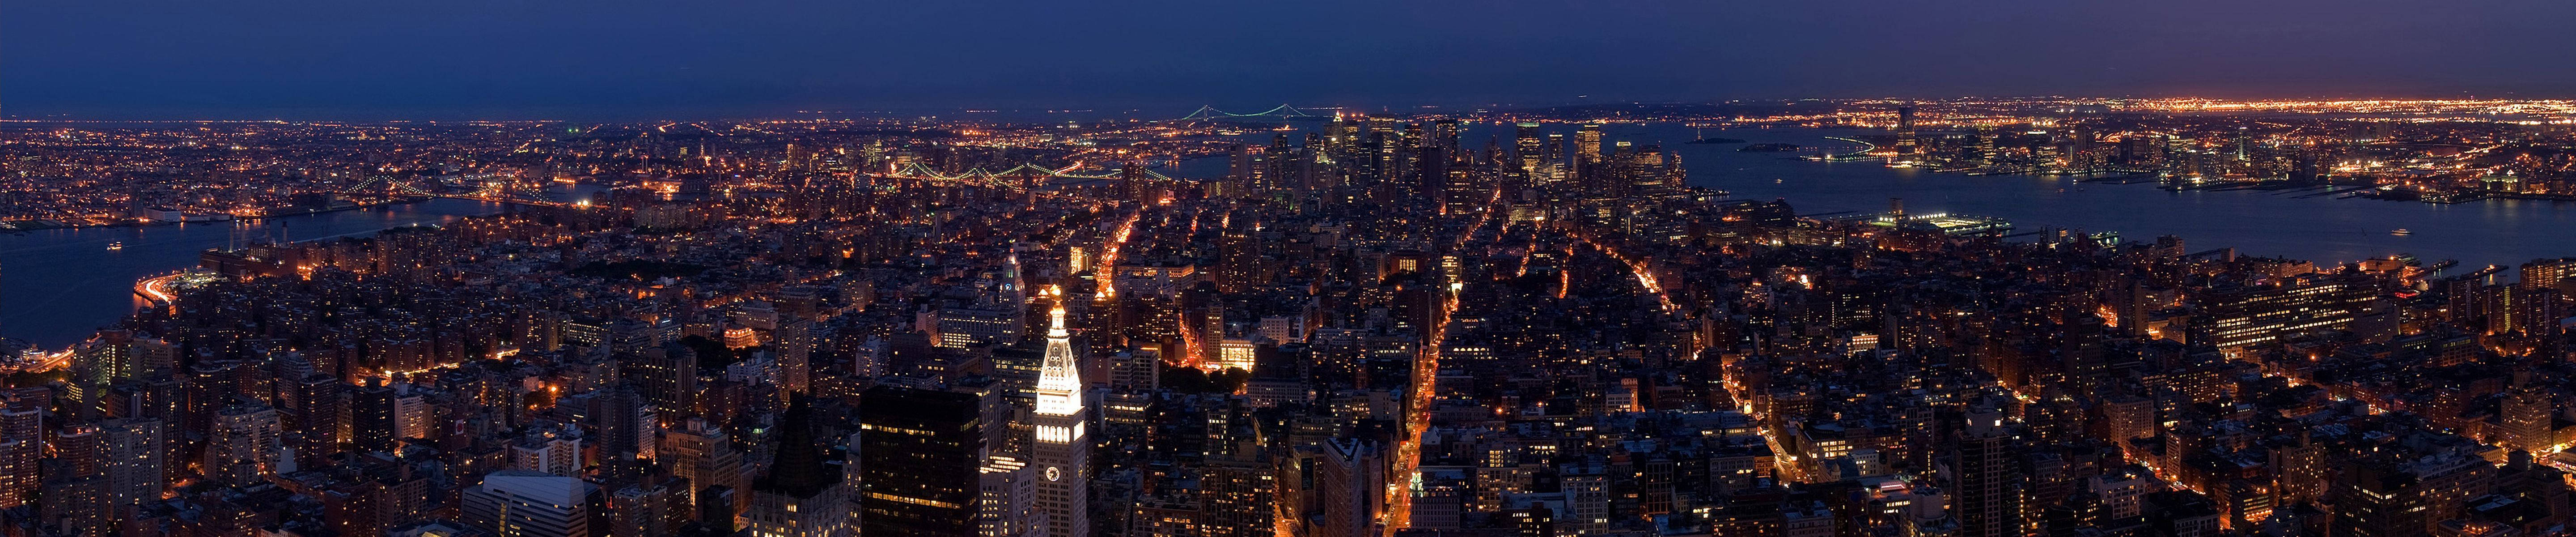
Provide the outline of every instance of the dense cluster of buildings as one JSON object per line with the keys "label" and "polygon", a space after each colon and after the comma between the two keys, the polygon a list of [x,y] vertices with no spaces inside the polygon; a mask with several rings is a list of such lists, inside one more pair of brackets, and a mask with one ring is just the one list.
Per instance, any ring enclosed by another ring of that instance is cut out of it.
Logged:
{"label": "dense cluster of buildings", "polygon": [[2453,203],[2493,197],[2565,200],[2576,193],[2576,101],[2219,101],[2188,99],[2036,99],[1836,102],[1830,110],[1763,109],[1746,107],[1711,125],[1797,125],[1872,129],[1855,139],[1872,144],[1860,154],[1897,166],[1976,174],[2035,174],[2097,176],[2099,180],[2156,181],[2172,189],[2251,188],[2313,188],[2341,196]]}
{"label": "dense cluster of buildings", "polygon": [[[0,230],[248,219],[347,209],[438,196],[494,200],[527,200],[517,194],[578,181],[693,191],[774,180],[783,172],[898,175],[997,174],[1033,169],[1096,177],[1135,163],[1174,173],[1184,159],[1227,155],[1239,141],[1273,127],[1312,134],[1324,119],[1284,105],[1270,114],[1313,123],[1276,125],[1099,117],[1027,124],[978,119],[915,121],[867,118],[629,124],[568,124],[556,122],[413,122],[382,124],[259,122],[0,122],[0,147],[12,157],[0,166]],[[1819,100],[1478,110],[1416,125],[1410,139],[1456,134],[1460,128],[1515,133],[1508,147],[1467,145],[1450,150],[1500,152],[1547,177],[1561,179],[1570,171],[1564,132],[1541,135],[1522,121],[1688,123],[1703,128],[1794,126],[1864,129],[1839,135],[1868,144],[1863,150],[1816,156],[1965,173],[2077,175],[2097,180],[2157,181],[2172,189],[2313,188],[2327,195],[2452,203],[2495,197],[2564,200],[2576,195],[2576,102],[2552,100],[2250,100],[2049,98],[1921,100]],[[1408,170],[1373,170],[1381,154],[1323,163],[1332,168],[1401,175]],[[1257,144],[1233,156],[1272,161],[1284,146]],[[1353,128],[1376,130],[1383,119],[1353,119]],[[1263,169],[1267,178],[1297,172]]]}
{"label": "dense cluster of buildings", "polygon": [[[1740,202],[1682,185],[1681,162],[1659,147],[1604,138],[1599,129],[1514,126],[1511,139],[1469,144],[1456,117],[1344,116],[1264,137],[1244,127],[1172,126],[1121,162],[1117,145],[1016,133],[1034,148],[946,132],[745,129],[675,140],[672,124],[594,127],[587,136],[477,134],[457,146],[508,147],[520,165],[616,185],[587,204],[532,204],[504,214],[356,238],[206,252],[202,268],[218,274],[64,352],[59,368],[13,374],[0,394],[0,532],[12,537],[1222,537],[2536,536],[2565,534],[2576,509],[2561,449],[2576,439],[2576,375],[2565,330],[2576,258],[2450,275],[2397,258],[2330,265],[2063,233],[2007,242],[1995,228],[1799,218],[1786,202]],[[1181,181],[1143,171],[1145,159],[1188,152],[1228,156],[1224,177]],[[435,149],[392,156],[485,165]]]}
{"label": "dense cluster of buildings", "polygon": [[[1237,131],[1233,127],[1109,122],[1000,130],[964,121],[922,125],[874,119],[635,124],[569,124],[554,122],[404,122],[373,125],[314,122],[0,122],[0,206],[0,231],[114,225],[151,225],[299,215],[440,197],[530,202],[530,193],[575,182],[600,182],[665,191],[702,191],[714,184],[757,183],[789,170],[842,174],[907,170],[1000,170],[1032,162],[1063,168],[1087,161],[1167,162],[1222,151],[1204,136]],[[794,137],[801,143],[738,148],[740,137]]]}

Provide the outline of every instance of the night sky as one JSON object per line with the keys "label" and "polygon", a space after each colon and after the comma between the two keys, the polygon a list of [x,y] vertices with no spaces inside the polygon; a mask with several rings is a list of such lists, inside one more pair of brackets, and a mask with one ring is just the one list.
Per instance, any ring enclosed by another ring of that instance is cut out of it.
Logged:
{"label": "night sky", "polygon": [[771,116],[812,109],[915,111],[975,108],[1068,107],[1186,112],[1200,104],[1254,111],[1279,103],[1368,106],[1542,104],[1747,98],[1988,95],[2439,96],[2576,97],[2576,3],[2563,0],[1991,0],[1648,0],[1618,1],[1402,0],[1259,2],[748,0],[242,0],[236,1],[12,0],[0,5],[0,114],[17,117],[146,118],[523,119]]}

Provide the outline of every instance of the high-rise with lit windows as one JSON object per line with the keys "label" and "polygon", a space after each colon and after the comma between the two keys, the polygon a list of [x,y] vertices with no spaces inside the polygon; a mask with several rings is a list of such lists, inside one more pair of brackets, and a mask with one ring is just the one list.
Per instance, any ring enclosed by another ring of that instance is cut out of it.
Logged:
{"label": "high-rise with lit windows", "polygon": [[1065,323],[1066,311],[1062,304],[1060,291],[1050,291],[1050,295],[1058,300],[1050,312],[1051,321],[1040,379],[1035,390],[1036,407],[1033,413],[1033,461],[1038,467],[1037,509],[1047,515],[1047,534],[1051,537],[1078,537],[1087,534],[1089,523],[1087,515],[1089,441],[1086,424],[1088,411],[1084,398],[1084,389]]}

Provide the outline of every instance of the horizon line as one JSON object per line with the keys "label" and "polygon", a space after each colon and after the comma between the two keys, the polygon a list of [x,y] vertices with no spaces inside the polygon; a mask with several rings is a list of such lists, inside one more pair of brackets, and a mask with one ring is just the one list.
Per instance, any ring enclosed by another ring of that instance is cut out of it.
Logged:
{"label": "horizon line", "polygon": [[[676,114],[660,116],[637,116],[610,120],[567,117],[473,118],[432,118],[436,113],[380,119],[328,118],[293,119],[279,116],[112,119],[113,114],[61,114],[50,116],[0,113],[0,123],[276,123],[299,124],[324,123],[374,124],[409,123],[446,124],[497,123],[556,123],[577,122],[609,124],[650,121],[776,121],[817,119],[797,116],[860,115],[905,116],[928,114],[972,114],[1019,113],[1111,115],[1144,113],[1147,109],[1140,107],[938,105],[907,109],[842,110],[804,109],[772,114]],[[2523,102],[2576,101],[2576,96],[2550,97],[2482,97],[2475,95],[2452,97],[2332,97],[2322,96],[2218,97],[2194,95],[2117,95],[2026,94],[2020,95],[1884,96],[1848,97],[1780,97],[1697,100],[1636,100],[1568,101],[1555,104],[1495,103],[1472,105],[1438,104],[1329,105],[1299,105],[1300,109],[1382,111],[1435,109],[1464,114],[1497,113],[1591,106],[1721,105],[1736,104],[1792,104],[1809,101],[1839,103],[1890,101],[1936,102],[1983,99],[2006,100],[2198,100],[2247,103],[2298,101],[2349,102],[2364,101],[2417,102]],[[1177,120],[1194,108],[1189,108],[1163,120]],[[916,120],[920,117],[888,117],[880,119]],[[960,119],[951,117],[932,117],[927,119]],[[546,106],[533,106],[528,108],[561,108]]]}

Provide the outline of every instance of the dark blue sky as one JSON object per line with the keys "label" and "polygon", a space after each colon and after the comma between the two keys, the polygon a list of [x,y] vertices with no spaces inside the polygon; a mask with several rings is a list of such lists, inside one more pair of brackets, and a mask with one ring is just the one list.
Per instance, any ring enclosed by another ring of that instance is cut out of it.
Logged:
{"label": "dark blue sky", "polygon": [[802,109],[926,109],[964,107],[1129,107],[1185,113],[1200,103],[1259,110],[1271,104],[1454,105],[1799,97],[2081,94],[2102,95],[2331,96],[2576,95],[2576,3],[2563,0],[1962,0],[1298,1],[460,0],[12,0],[0,6],[0,112],[11,116],[293,118],[596,118],[775,115]]}

